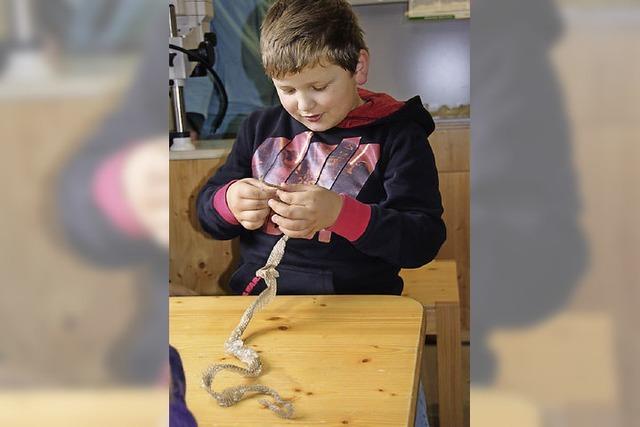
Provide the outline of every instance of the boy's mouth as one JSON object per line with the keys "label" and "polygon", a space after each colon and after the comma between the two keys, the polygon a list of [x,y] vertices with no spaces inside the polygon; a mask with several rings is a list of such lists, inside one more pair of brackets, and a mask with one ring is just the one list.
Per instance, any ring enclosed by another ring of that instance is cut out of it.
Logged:
{"label": "boy's mouth", "polygon": [[310,122],[315,122],[319,121],[322,115],[323,114],[315,114],[317,115],[303,116],[305,120],[309,121]]}

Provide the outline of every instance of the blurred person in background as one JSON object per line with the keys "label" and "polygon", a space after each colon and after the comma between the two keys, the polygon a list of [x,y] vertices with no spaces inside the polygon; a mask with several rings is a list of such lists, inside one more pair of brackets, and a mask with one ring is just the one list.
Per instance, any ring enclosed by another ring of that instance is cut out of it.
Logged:
{"label": "blurred person in background", "polygon": [[[167,89],[168,20],[165,8],[163,13],[155,14],[145,32],[147,36],[142,64],[131,86],[123,95],[122,102],[74,156],[68,162],[58,177],[58,214],[70,243],[77,253],[93,263],[111,269],[124,267],[133,268],[138,272],[134,285],[136,300],[134,317],[125,333],[113,344],[108,358],[109,370],[117,381],[140,384],[157,382],[161,379],[167,360],[168,209],[169,205],[168,184]],[[122,315],[115,310],[113,316]]]}
{"label": "blurred person in background", "polygon": [[562,25],[555,6],[550,0],[532,2],[503,0],[472,10],[475,21],[493,24],[490,30],[478,32],[471,40],[474,69],[471,82],[473,103],[472,126],[473,130],[471,224],[472,234],[472,340],[471,377],[475,384],[491,384],[496,372],[495,357],[489,348],[489,335],[497,328],[521,327],[541,321],[565,305],[584,270],[588,255],[584,236],[579,224],[580,201],[572,161],[569,124],[563,98],[550,58],[551,49],[562,33]]}

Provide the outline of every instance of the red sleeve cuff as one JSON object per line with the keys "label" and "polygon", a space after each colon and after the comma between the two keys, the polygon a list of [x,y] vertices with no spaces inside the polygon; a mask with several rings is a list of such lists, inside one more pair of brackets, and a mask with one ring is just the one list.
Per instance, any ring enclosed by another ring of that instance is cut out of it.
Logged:
{"label": "red sleeve cuff", "polygon": [[233,214],[230,210],[227,203],[226,198],[226,194],[228,189],[230,185],[237,181],[233,180],[217,190],[213,198],[212,203],[213,208],[217,211],[220,216],[228,223],[232,225],[238,225],[240,224]]}
{"label": "red sleeve cuff", "polygon": [[343,201],[343,205],[336,221],[333,226],[326,229],[329,231],[334,232],[352,242],[358,240],[364,233],[369,223],[371,215],[371,208],[369,205],[362,203],[347,195],[341,194]]}

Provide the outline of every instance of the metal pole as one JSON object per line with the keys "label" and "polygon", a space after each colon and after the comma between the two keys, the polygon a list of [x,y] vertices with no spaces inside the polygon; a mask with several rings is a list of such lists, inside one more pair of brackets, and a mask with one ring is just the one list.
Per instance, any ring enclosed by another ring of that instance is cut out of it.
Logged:
{"label": "metal pole", "polygon": [[183,107],[184,103],[183,94],[183,88],[179,85],[174,82],[172,86],[172,94],[174,109],[174,114],[176,130],[178,132],[185,132],[184,119],[184,112]]}

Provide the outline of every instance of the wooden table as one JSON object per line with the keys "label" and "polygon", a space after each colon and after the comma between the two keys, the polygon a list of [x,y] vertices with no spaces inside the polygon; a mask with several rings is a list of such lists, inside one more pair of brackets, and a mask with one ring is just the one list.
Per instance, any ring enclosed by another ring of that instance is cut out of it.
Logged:
{"label": "wooden table", "polygon": [[[255,297],[222,296],[212,297],[170,297],[170,343],[178,349],[183,360],[187,384],[187,403],[201,426],[272,426],[289,425],[312,426],[316,425],[345,426],[413,426],[419,377],[419,370],[425,332],[423,306],[412,299],[392,296],[278,296],[262,311],[258,312],[245,332],[245,343],[260,352],[265,368],[256,382],[272,387],[287,399],[293,399],[296,413],[294,420],[282,420],[261,406],[255,397],[249,398],[230,408],[220,408],[200,385],[202,372],[211,363],[239,363],[234,357],[224,354],[223,344],[245,309]],[[216,390],[250,381],[231,373],[223,373],[213,382]]]}
{"label": "wooden table", "polygon": [[463,395],[464,391],[461,356],[461,331],[460,302],[457,281],[457,274],[456,261],[450,260],[436,260],[418,269],[404,269],[399,273],[404,282],[404,289],[402,295],[416,300],[424,305],[426,313],[426,334],[436,336],[438,375],[438,400],[440,425],[456,427],[463,425]]}

